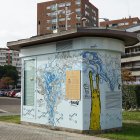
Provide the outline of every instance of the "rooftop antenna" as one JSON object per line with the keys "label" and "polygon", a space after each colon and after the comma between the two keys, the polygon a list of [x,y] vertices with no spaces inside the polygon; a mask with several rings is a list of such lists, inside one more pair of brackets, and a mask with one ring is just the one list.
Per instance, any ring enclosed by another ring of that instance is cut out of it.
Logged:
{"label": "rooftop antenna", "polygon": [[129,0],[126,0],[127,5],[126,3],[127,7],[128,17],[130,18],[131,17],[130,12],[130,4]]}

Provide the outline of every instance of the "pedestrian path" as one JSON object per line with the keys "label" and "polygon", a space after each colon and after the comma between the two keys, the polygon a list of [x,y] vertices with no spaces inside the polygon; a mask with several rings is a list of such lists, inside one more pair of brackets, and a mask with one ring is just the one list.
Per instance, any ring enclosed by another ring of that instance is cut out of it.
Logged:
{"label": "pedestrian path", "polygon": [[0,116],[5,116],[16,115],[20,115],[20,113],[14,113],[6,111],[2,109],[0,109]]}
{"label": "pedestrian path", "polygon": [[49,130],[45,128],[36,127],[32,126],[28,126],[24,125],[16,124],[1,122],[0,123],[0,140],[107,140],[109,139],[102,138],[91,136],[89,136],[81,134],[69,133],[70,132],[59,131]]}
{"label": "pedestrian path", "polygon": [[8,113],[8,112],[2,109],[0,109],[0,113]]}

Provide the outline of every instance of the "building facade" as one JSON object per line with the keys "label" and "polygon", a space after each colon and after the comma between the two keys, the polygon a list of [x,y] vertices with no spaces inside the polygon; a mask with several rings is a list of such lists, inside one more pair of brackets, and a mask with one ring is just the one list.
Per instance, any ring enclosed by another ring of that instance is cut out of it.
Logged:
{"label": "building facade", "polygon": [[[122,56],[122,58],[121,62],[122,68],[124,68],[130,70],[132,73],[132,77],[133,75],[136,79],[136,81],[132,83],[135,84],[140,84],[140,42],[135,45],[126,47],[125,48],[125,52]],[[140,35],[140,24],[137,24],[137,25],[127,28],[126,31],[132,32],[136,32],[138,35],[139,37]]]}
{"label": "building facade", "polygon": [[100,22],[100,26],[103,27],[115,28],[120,29],[125,29],[133,25],[135,25],[139,23],[140,23],[140,19],[137,17],[133,17],[135,18],[128,17],[130,18],[124,18],[116,20],[113,20]]}
{"label": "building facade", "polygon": [[46,34],[53,33],[54,30],[60,31],[67,30],[78,27],[86,26],[91,27],[97,27],[98,25],[98,10],[94,5],[89,2],[89,0],[52,0],[52,1],[40,3],[37,4],[37,35],[41,35]]}
{"label": "building facade", "polygon": [[19,57],[19,51],[11,50],[7,48],[0,48],[0,66],[9,65],[15,66],[18,72],[19,80],[18,81],[18,85],[16,86],[20,87],[21,85],[21,59]]}

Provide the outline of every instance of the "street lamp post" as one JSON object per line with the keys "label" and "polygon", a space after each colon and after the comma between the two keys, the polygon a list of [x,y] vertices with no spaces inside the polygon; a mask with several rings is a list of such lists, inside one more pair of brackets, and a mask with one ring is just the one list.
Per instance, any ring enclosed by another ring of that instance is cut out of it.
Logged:
{"label": "street lamp post", "polygon": [[82,20],[82,26],[85,27],[86,27],[87,18],[85,17],[84,17],[80,20]]}
{"label": "street lamp post", "polygon": [[58,10],[58,4],[56,4],[56,9],[55,13],[56,17],[56,29],[57,31],[59,27],[58,22],[59,22],[58,15],[59,13],[65,11],[65,16],[66,24],[65,22],[66,26],[65,24],[66,30],[68,30],[68,19],[69,15],[73,14],[75,12],[70,12],[72,13],[68,12],[68,6],[65,6],[65,10]]}
{"label": "street lamp post", "polygon": [[65,6],[65,13],[66,23],[65,28],[66,26],[66,30],[68,30],[68,19],[69,15],[73,14],[75,12],[69,12],[68,14],[68,6]]}

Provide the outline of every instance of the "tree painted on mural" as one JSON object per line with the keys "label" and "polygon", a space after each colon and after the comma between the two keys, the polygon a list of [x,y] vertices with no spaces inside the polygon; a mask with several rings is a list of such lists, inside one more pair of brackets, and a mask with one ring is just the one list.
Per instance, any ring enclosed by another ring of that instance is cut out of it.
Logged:
{"label": "tree painted on mural", "polygon": [[96,74],[96,87],[94,87],[93,81],[93,77],[92,77],[93,75],[91,70],[89,73],[90,86],[91,92],[91,105],[90,120],[90,129],[93,130],[100,130],[100,115],[101,111],[100,102],[100,94],[99,83],[100,79],[99,78],[99,74]]}
{"label": "tree painted on mural", "polygon": [[[91,52],[87,51],[82,54],[83,58],[83,72],[89,74],[90,87],[91,93],[91,105],[90,120],[90,124],[89,129],[94,130],[100,130],[101,126],[100,122],[101,104],[100,95],[100,91],[99,84],[101,84],[104,82],[107,84],[110,90],[110,91],[114,91],[115,87],[118,87],[119,83],[120,85],[119,68],[118,59],[115,59],[117,60],[113,62],[113,59],[106,60],[109,62],[106,62],[108,65],[107,67],[105,63],[105,62],[103,62],[101,58],[105,58],[104,57],[99,55],[102,55],[96,52]],[[96,87],[94,87],[94,81],[96,81]]]}

